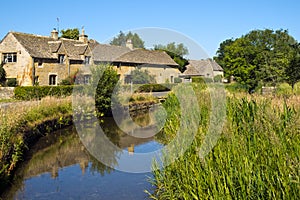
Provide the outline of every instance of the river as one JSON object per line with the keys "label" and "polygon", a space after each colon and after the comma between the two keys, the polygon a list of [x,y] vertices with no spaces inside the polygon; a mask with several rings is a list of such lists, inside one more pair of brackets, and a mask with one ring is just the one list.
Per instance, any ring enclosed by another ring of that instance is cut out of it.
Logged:
{"label": "river", "polygon": [[[116,170],[109,167],[103,164],[93,157],[85,147],[77,133],[75,126],[71,126],[61,130],[51,133],[44,137],[40,138],[25,156],[25,160],[17,170],[11,187],[2,194],[2,199],[40,199],[38,200],[50,199],[54,200],[59,199],[147,199],[147,195],[144,190],[152,191],[153,189],[148,180],[151,176],[151,172],[145,173],[129,173]],[[112,118],[105,118],[103,125],[106,133],[112,142],[129,154],[153,151],[162,148],[162,145],[156,141],[154,137],[146,138],[135,138],[120,131]],[[139,122],[148,124],[149,119],[139,116]]]}

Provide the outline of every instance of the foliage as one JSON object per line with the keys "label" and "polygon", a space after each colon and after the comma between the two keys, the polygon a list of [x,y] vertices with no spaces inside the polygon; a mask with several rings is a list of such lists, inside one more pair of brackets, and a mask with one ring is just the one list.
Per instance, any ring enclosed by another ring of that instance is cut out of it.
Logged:
{"label": "foliage", "polygon": [[248,87],[249,86],[238,83],[229,83],[231,84],[226,84],[225,87],[225,89],[232,93],[235,93],[246,92],[248,91]]}
{"label": "foliage", "polygon": [[16,87],[17,85],[17,79],[15,78],[7,78],[7,83],[5,84],[9,87]]}
{"label": "foliage", "polygon": [[159,92],[170,91],[173,86],[177,84],[144,84],[140,86],[139,86],[137,90],[135,91],[138,92]]}
{"label": "foliage", "polygon": [[133,48],[145,48],[144,46],[144,42],[137,33],[134,33],[130,32],[125,35],[121,30],[120,33],[115,37],[113,39],[110,43],[112,45],[122,46],[126,46],[126,42],[130,39],[133,45]]}
{"label": "foliage", "polygon": [[165,45],[160,44],[154,45],[154,49],[157,50],[163,50],[171,52],[181,57],[188,55],[189,51],[188,53],[188,48],[183,45],[185,44],[181,43],[177,44],[175,42],[171,42],[173,43],[170,43],[166,45]]}
{"label": "foliage", "polygon": [[222,82],[223,78],[223,76],[222,75],[218,75],[213,78],[214,82],[220,82],[218,83]]}
{"label": "foliage", "polygon": [[0,86],[4,86],[5,85],[6,77],[6,73],[3,67],[3,62],[1,62],[0,65]]}
{"label": "foliage", "polygon": [[[23,100],[27,100],[40,99],[47,96],[63,97],[72,95],[73,90],[73,86],[23,86],[25,87],[20,86],[18,87],[16,87],[14,91],[14,96],[16,99]],[[75,87],[79,87],[81,86],[77,86]]]}
{"label": "foliage", "polygon": [[287,97],[291,96],[293,94],[293,90],[291,86],[287,83],[283,83],[279,84],[276,88],[276,95]]}
{"label": "foliage", "polygon": [[293,89],[294,88],[294,84],[298,81],[300,81],[300,45],[299,43],[293,46],[293,47],[295,51],[294,54],[294,56],[289,65],[287,66],[286,71],[287,79],[286,79],[288,83],[292,85]]}
{"label": "foliage", "polygon": [[294,86],[293,91],[295,95],[300,95],[300,82],[298,82],[294,84]]}
{"label": "foliage", "polygon": [[96,66],[92,66],[91,69],[91,84],[92,88],[96,88],[95,99],[95,104],[97,111],[97,115],[99,116],[106,115],[110,115],[111,112],[112,102],[117,102],[111,99],[115,96],[111,94],[113,94],[115,87],[118,87],[117,84],[119,80],[119,77],[116,70],[113,69],[113,66],[107,65],[100,65]]}
{"label": "foliage", "polygon": [[[208,125],[211,107],[207,104],[209,101],[209,94],[204,92],[200,93],[198,98],[202,98],[199,102],[201,113],[201,119],[198,134],[190,147],[183,156],[178,158],[171,164],[159,170],[154,163],[154,177],[151,182],[155,187],[155,192],[149,195],[154,199],[265,199],[269,198],[278,199],[297,199],[300,194],[299,185],[299,160],[300,149],[299,147],[300,137],[299,133],[300,123],[299,118],[300,112],[299,107],[288,106],[282,99],[275,105],[265,98],[257,99],[239,98],[233,97],[227,98],[227,120],[222,134],[213,150],[204,158],[200,160],[198,152],[203,142],[203,139],[209,127]],[[180,105],[173,103],[174,99],[172,97],[170,103],[168,98],[165,105],[169,115],[172,118],[167,118],[165,126],[163,130],[167,141],[170,142],[180,124],[178,117],[178,108]]]}
{"label": "foliage", "polygon": [[69,29],[63,30],[65,29],[61,30],[61,35],[62,33],[61,37],[64,38],[78,40],[79,38],[79,29],[77,28],[72,28],[74,29]]}
{"label": "foliage", "polygon": [[131,72],[131,80],[133,84],[149,84],[156,83],[155,76],[150,74],[151,73],[147,70],[136,69],[132,71]]}
{"label": "foliage", "polygon": [[289,65],[294,55],[294,50],[292,46],[296,44],[296,40],[288,34],[288,31],[284,30],[277,30],[275,31],[267,29],[263,30],[254,30],[243,36],[234,40],[232,38],[221,43],[215,59],[223,68],[225,73],[225,77],[229,77],[232,75],[235,77],[236,81],[242,84],[247,85],[250,92],[258,86],[259,82],[266,83],[272,82],[276,83],[284,81],[286,78],[286,69]]}
{"label": "foliage", "polygon": [[188,60],[183,57],[186,55],[188,55],[188,49],[181,43],[176,45],[175,42],[173,42],[166,45],[160,45],[162,44],[154,45],[154,49],[156,50],[160,50],[164,51],[179,65],[178,69],[182,72],[184,72],[186,69],[186,65],[190,64],[189,63]]}
{"label": "foliage", "polygon": [[26,102],[26,106],[23,106],[24,102],[16,103],[13,107],[15,112],[8,112],[4,110],[0,110],[0,113],[2,117],[0,129],[0,193],[3,191],[10,181],[12,173],[15,169],[18,163],[22,160],[24,152],[26,151],[31,140],[43,134],[45,134],[52,130],[59,128],[70,123],[72,111],[71,99],[53,99],[41,100],[38,106],[36,102]]}
{"label": "foliage", "polygon": [[174,83],[182,83],[182,79],[178,77],[175,77],[174,79]]}

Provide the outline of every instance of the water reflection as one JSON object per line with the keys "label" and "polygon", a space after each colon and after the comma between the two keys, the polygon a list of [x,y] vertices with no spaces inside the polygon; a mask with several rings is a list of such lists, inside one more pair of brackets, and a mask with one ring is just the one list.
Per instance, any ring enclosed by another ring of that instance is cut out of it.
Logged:
{"label": "water reflection", "polygon": [[[137,199],[144,199],[146,196],[143,191],[144,189],[151,190],[151,186],[146,180],[146,175],[150,177],[150,173],[138,174],[132,174],[116,171],[100,162],[91,155],[86,149],[79,138],[74,127],[69,128],[52,133],[45,137],[41,138],[37,144],[33,147],[26,157],[26,161],[22,165],[16,172],[16,177],[10,189],[2,195],[2,199],[104,199],[120,199],[124,198]],[[116,145],[130,154],[137,152],[146,152],[161,148],[161,145],[153,140],[153,138],[138,138],[125,134],[117,127],[112,119],[106,118],[105,123],[101,123],[102,128],[109,139]],[[120,152],[110,151],[106,148],[106,152],[112,155],[110,160],[111,164],[118,164],[116,157]],[[95,136],[90,134],[80,136],[94,143]],[[84,124],[84,128],[93,127],[88,124]],[[101,145],[96,143],[98,148]]]}

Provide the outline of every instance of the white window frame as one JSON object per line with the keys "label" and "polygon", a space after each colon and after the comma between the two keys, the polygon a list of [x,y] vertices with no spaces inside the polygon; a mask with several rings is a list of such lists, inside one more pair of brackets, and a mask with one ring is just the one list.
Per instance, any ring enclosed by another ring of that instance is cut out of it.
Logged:
{"label": "white window frame", "polygon": [[9,53],[3,53],[3,59],[4,63],[16,63],[17,61],[17,54],[16,52],[13,52]]}

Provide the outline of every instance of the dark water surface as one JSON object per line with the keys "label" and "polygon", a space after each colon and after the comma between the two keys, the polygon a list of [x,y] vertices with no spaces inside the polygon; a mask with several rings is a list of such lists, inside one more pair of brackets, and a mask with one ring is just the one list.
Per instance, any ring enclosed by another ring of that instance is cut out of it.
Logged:
{"label": "dark water surface", "polygon": [[[26,161],[20,166],[16,173],[15,179],[11,187],[3,194],[2,199],[9,199],[67,199],[147,199],[147,195],[144,190],[152,191],[152,186],[147,180],[151,175],[151,173],[129,173],[118,171],[104,165],[89,154],[77,135],[76,129],[72,126],[50,134],[42,138],[35,144],[26,157]],[[106,123],[111,140],[121,148],[125,150],[128,154],[130,149],[135,149],[130,153],[147,152],[159,149],[163,146],[154,140],[154,138],[138,139],[120,132],[116,130],[114,123]]]}

